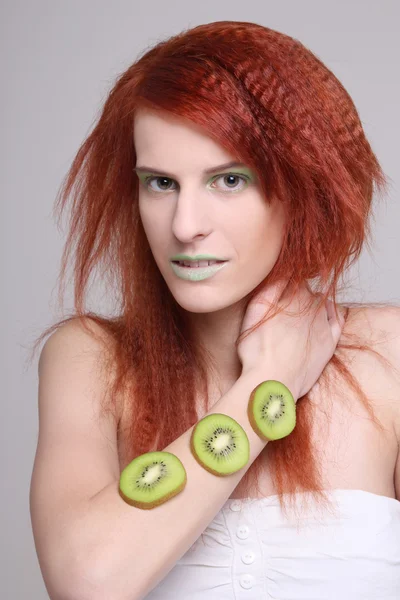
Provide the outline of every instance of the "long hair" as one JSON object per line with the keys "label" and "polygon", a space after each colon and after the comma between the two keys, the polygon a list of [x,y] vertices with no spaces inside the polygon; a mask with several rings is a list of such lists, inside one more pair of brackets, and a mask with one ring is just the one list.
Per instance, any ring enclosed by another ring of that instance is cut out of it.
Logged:
{"label": "long hair", "polygon": [[[200,390],[207,411],[206,377],[211,364],[205,351],[193,336],[184,312],[172,296],[154,261],[138,212],[138,179],[133,169],[136,159],[133,137],[134,111],[140,107],[167,112],[201,126],[206,134],[257,173],[266,203],[274,196],[285,205],[287,223],[280,255],[272,270],[248,297],[248,303],[263,287],[285,278],[291,283],[288,304],[304,282],[323,303],[328,297],[336,301],[341,275],[359,256],[364,244],[369,244],[373,194],[384,191],[388,183],[365,135],[354,102],[334,74],[297,39],[252,22],[219,21],[198,26],[161,41],[146,51],[117,79],[92,130],[82,144],[61,187],[54,209],[60,220],[71,197],[69,230],[61,262],[59,299],[63,297],[67,265],[73,253],[74,308],[71,314],[45,330],[35,344],[34,351],[46,336],[71,319],[79,319],[91,335],[96,335],[88,323],[96,322],[114,343],[104,345],[104,356],[109,353],[108,369],[116,369],[103,408],[116,414],[117,398],[124,397],[126,414],[132,416],[125,431],[117,431],[126,441],[120,460],[123,467],[135,457],[152,449],[161,450],[199,420],[194,398]],[[310,436],[314,410],[308,393],[297,404],[297,424],[290,436],[268,444],[251,466],[239,484],[243,496],[259,483],[260,470],[267,455],[281,507],[285,512],[296,491],[310,492],[319,504],[330,504],[322,485],[320,466]],[[329,388],[339,375],[354,389],[377,427],[383,427],[374,414],[372,404],[345,363],[347,349],[377,352],[367,344],[354,343],[344,344],[342,339],[318,382]],[[85,308],[89,279],[97,267],[115,296],[116,316],[103,316]],[[283,309],[273,305],[269,319]]]}

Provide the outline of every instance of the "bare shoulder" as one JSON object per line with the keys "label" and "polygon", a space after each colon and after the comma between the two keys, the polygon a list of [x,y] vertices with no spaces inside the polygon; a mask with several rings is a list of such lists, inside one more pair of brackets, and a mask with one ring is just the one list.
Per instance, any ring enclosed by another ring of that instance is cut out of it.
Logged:
{"label": "bare shoulder", "polygon": [[100,355],[111,341],[111,336],[107,335],[104,329],[90,318],[74,318],[59,326],[46,341],[41,352],[38,366],[40,370],[44,362],[50,360],[56,350],[62,354],[73,351],[78,355],[89,351],[96,354]]}
{"label": "bare shoulder", "polygon": [[[57,378],[61,381],[65,371],[65,367],[68,363],[69,371],[73,368],[74,377],[84,377],[93,388],[95,384],[99,391],[102,385],[106,389],[113,380],[115,373],[115,366],[112,359],[113,355],[112,350],[115,343],[110,334],[102,327],[93,320],[86,318],[74,318],[59,326],[47,339],[41,351],[38,364],[39,378],[43,380],[46,373],[46,379]],[[116,408],[113,415],[114,421],[118,424],[123,406],[121,401]]]}
{"label": "bare shoulder", "polygon": [[399,368],[400,348],[400,306],[388,305],[379,305],[371,304],[358,307],[349,307],[348,317],[343,332],[355,333],[361,338],[362,342],[373,344],[375,348],[390,360],[394,360],[393,367]]}
{"label": "bare shoulder", "polygon": [[[347,322],[351,325],[358,329],[367,327],[368,333],[373,335],[375,332],[376,334],[387,333],[390,329],[392,324],[397,325],[399,332],[400,330],[400,306],[391,305],[375,304],[372,303],[359,306],[349,304],[348,308],[349,312]],[[345,309],[347,305],[338,305]]]}
{"label": "bare shoulder", "polygon": [[346,339],[346,333],[355,334],[359,337],[361,343],[367,344],[380,355],[382,359],[372,353],[358,355],[354,354],[356,362],[360,361],[360,372],[362,372],[361,361],[366,373],[377,378],[377,384],[381,389],[381,399],[387,398],[388,403],[397,437],[400,444],[400,306],[371,304],[357,307],[349,307],[348,317],[343,332],[342,341],[346,344],[351,342],[351,338]]}

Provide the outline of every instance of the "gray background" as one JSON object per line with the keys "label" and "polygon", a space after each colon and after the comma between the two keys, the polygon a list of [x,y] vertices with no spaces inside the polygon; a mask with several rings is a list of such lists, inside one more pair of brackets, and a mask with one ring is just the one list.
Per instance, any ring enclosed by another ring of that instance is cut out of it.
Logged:
{"label": "gray background", "polygon": [[[369,140],[391,182],[389,194],[375,210],[372,254],[366,251],[350,274],[351,289],[341,298],[354,301],[381,301],[400,302],[400,282],[398,230],[400,219],[399,196],[399,132],[400,81],[398,73],[400,42],[399,28],[400,10],[397,0],[269,1],[203,0],[199,2],[151,0],[146,2],[114,0],[32,1],[2,0],[0,11],[0,52],[2,91],[0,98],[0,171],[0,249],[2,292],[0,296],[2,320],[1,334],[1,372],[3,417],[1,424],[2,493],[0,503],[1,533],[0,596],[6,600],[22,599],[45,600],[47,596],[36,557],[29,514],[29,487],[38,434],[37,401],[37,358],[31,366],[26,363],[29,345],[44,328],[61,316],[57,311],[55,288],[65,231],[58,231],[51,214],[57,191],[79,146],[88,133],[116,76],[128,67],[142,50],[160,39],[201,23],[222,20],[253,21],[295,37],[318,55],[343,83],[355,102]],[[104,311],[109,309],[100,289],[94,289],[90,307]],[[65,308],[71,308],[69,289]]]}

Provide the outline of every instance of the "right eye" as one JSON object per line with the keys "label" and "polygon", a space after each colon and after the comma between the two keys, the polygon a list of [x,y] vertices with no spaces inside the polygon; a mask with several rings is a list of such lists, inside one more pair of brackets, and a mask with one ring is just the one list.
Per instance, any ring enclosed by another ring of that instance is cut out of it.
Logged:
{"label": "right eye", "polygon": [[[158,193],[159,192],[163,192],[170,191],[171,188],[170,188],[168,184],[174,181],[173,179],[163,176],[149,176],[144,179],[144,183],[145,187],[151,191]],[[154,189],[154,188],[150,186],[150,181],[151,183],[154,179],[157,183],[158,186],[159,181],[161,185],[161,189]]]}

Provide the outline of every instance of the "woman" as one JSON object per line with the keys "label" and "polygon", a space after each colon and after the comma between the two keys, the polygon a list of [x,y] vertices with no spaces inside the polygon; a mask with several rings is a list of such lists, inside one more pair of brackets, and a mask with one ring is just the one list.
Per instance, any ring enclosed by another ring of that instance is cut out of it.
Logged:
{"label": "woman", "polygon": [[[395,598],[400,586],[400,471],[398,455],[400,423],[398,364],[400,323],[398,307],[365,305],[335,306],[340,277],[359,255],[368,235],[373,192],[385,188],[385,178],[366,138],[353,102],[334,75],[298,41],[257,24],[225,21],[201,25],[154,46],[121,75],[108,98],[97,125],[77,154],[60,197],[61,211],[73,194],[71,224],[62,266],[63,277],[71,249],[76,244],[74,315],[48,329],[39,339],[58,329],[47,341],[40,356],[40,432],[31,488],[31,510],[37,552],[49,594],[86,598],[355,598]],[[134,458],[155,450],[165,450],[180,458],[187,473],[186,487],[152,511],[131,506],[118,495],[119,475]],[[195,424],[212,411],[233,416],[245,430],[251,446],[247,466],[226,478],[205,471],[190,453],[189,438]],[[296,426],[289,435],[271,442],[262,441],[249,424],[246,410],[250,392],[267,378],[285,383],[296,401]],[[116,317],[102,317],[84,309],[85,292],[94,267],[101,264],[112,291],[118,291]],[[222,263],[205,271],[178,261],[204,259],[206,253]]]}

